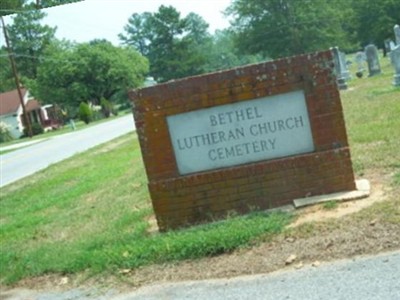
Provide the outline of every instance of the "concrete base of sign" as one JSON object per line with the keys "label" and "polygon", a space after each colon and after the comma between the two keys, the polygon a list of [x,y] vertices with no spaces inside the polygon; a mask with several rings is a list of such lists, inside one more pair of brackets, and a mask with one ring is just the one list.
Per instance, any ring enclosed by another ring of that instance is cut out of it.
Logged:
{"label": "concrete base of sign", "polygon": [[369,181],[365,179],[356,180],[356,190],[352,191],[334,193],[326,195],[316,196],[301,198],[293,200],[295,208],[299,208],[302,207],[330,201],[348,201],[360,199],[368,197],[370,194],[370,186]]}

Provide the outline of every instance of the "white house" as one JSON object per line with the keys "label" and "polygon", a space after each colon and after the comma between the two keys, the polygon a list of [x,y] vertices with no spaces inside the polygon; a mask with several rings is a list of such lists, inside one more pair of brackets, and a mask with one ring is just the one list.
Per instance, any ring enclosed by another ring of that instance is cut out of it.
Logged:
{"label": "white house", "polygon": [[[17,89],[4,93],[0,93],[0,122],[4,122],[11,127],[10,132],[14,138],[19,138],[23,133],[24,126],[25,122],[24,122],[22,106],[20,100]],[[50,106],[42,107],[38,101],[31,97],[28,90],[24,88],[21,89],[26,110],[31,123],[39,123],[45,130],[50,128],[58,127],[59,125],[49,119],[48,111],[46,108]]]}

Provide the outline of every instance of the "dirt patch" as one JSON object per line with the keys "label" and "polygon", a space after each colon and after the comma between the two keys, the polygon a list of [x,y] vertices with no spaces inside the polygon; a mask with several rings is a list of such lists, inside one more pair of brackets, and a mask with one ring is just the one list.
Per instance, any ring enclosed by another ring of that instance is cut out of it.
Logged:
{"label": "dirt patch", "polygon": [[323,205],[316,205],[300,209],[297,212],[297,220],[288,226],[293,228],[305,223],[325,221],[325,220],[334,218],[336,219],[351,214],[353,214],[373,205],[373,204],[387,200],[390,190],[385,190],[385,186],[377,181],[374,181],[371,187],[371,192],[369,197],[358,200],[350,201],[336,204],[338,205],[333,209],[328,209]]}
{"label": "dirt patch", "polygon": [[149,234],[157,233],[159,229],[157,223],[157,221],[155,215],[151,215],[147,220],[148,224],[149,222],[149,227],[147,231],[148,231]]}

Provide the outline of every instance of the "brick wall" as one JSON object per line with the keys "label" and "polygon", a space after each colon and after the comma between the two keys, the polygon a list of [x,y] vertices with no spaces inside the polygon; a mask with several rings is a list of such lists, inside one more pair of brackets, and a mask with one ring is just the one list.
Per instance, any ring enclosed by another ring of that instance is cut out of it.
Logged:
{"label": "brick wall", "polygon": [[[148,186],[160,230],[180,227],[222,217],[233,210],[239,213],[245,213],[254,209],[265,209],[277,207],[291,203],[296,198],[355,189],[354,179],[339,93],[334,74],[333,56],[330,50],[317,53],[282,59],[184,79],[137,90],[131,91],[130,96],[134,106],[133,112],[148,179]],[[168,116],[215,106],[280,94],[298,90],[304,90],[315,150],[311,153],[186,175],[179,174],[169,133],[166,118]]]}

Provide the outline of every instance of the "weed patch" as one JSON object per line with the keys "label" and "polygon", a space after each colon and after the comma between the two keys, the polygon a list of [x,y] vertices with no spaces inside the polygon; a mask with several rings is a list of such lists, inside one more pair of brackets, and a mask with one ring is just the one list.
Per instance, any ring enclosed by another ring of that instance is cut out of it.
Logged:
{"label": "weed patch", "polygon": [[324,209],[328,210],[332,210],[338,207],[338,205],[337,201],[327,201],[329,202],[325,202],[322,206]]}

